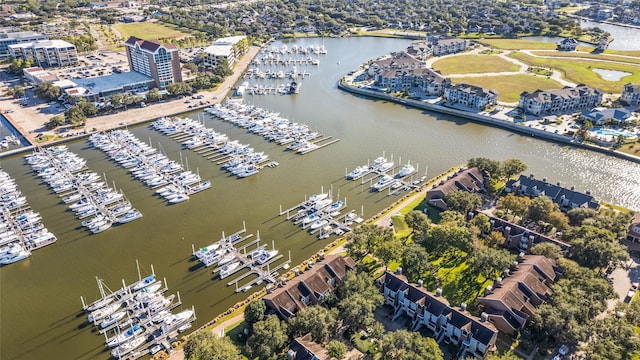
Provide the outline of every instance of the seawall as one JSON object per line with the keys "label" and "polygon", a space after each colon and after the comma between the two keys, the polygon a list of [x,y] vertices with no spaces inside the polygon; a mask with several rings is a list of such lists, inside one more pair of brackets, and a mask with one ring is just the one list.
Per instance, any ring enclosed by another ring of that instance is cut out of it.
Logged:
{"label": "seawall", "polygon": [[508,130],[521,134],[539,138],[558,143],[594,151],[613,156],[633,162],[640,163],[640,157],[635,156],[595,145],[576,142],[572,142],[572,139],[566,136],[528,127],[511,122],[494,118],[490,116],[472,113],[439,105],[421,101],[396,97],[388,94],[372,90],[364,89],[347,84],[344,80],[339,80],[337,87],[348,92],[367,97],[371,97],[409,106],[424,110],[455,116],[467,119],[475,122]]}

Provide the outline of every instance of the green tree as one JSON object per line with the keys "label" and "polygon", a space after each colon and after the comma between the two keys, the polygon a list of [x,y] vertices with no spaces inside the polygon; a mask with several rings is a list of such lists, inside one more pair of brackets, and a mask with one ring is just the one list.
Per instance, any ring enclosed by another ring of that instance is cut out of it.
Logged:
{"label": "green tree", "polygon": [[59,87],[55,86],[52,82],[43,82],[34,89],[35,95],[47,101],[55,100],[59,97],[61,92]]}
{"label": "green tree", "polygon": [[528,210],[528,216],[531,220],[538,221],[547,221],[550,213],[555,209],[555,205],[552,200],[545,196],[538,196],[532,200]]}
{"label": "green tree", "polygon": [[23,97],[25,95],[25,91],[24,87],[20,86],[21,85],[17,85],[12,87],[13,91],[13,96],[17,98]]}
{"label": "green tree", "polygon": [[60,115],[55,115],[57,116],[54,116],[47,122],[45,124],[46,127],[52,129],[65,124],[66,120],[64,116]]}
{"label": "green tree", "polygon": [[191,336],[184,346],[185,360],[198,360],[202,359],[217,360],[224,360],[240,358],[240,351],[231,341],[228,337],[218,337],[214,335],[209,331],[198,331],[195,335]]}
{"label": "green tree", "polygon": [[469,212],[482,204],[482,199],[479,194],[475,193],[471,193],[466,191],[458,190],[460,191],[454,191],[447,194],[446,193],[445,200],[448,208],[452,210],[460,212],[466,216]]}
{"label": "green tree", "polygon": [[403,250],[404,245],[401,239],[392,236],[389,240],[383,242],[375,248],[374,255],[381,261],[382,261],[387,269],[389,262],[397,260],[402,256]]}
{"label": "green tree", "polygon": [[336,333],[337,325],[336,315],[337,311],[328,309],[318,305],[305,308],[300,311],[293,317],[289,321],[289,328],[293,337],[298,337],[310,333],[313,341],[321,344],[326,343],[331,336]]}
{"label": "green tree", "polygon": [[507,159],[502,162],[501,167],[501,173],[504,178],[510,178],[527,170],[527,165],[519,159]]}
{"label": "green tree", "polygon": [[442,223],[437,226],[432,226],[425,240],[425,246],[430,252],[440,254],[449,248],[453,248],[461,250],[465,252],[469,252],[472,246],[470,230],[465,226],[460,226],[455,223]]}
{"label": "green tree", "polygon": [[350,333],[354,333],[360,330],[364,330],[375,322],[374,313],[375,309],[383,303],[383,296],[377,292],[372,298],[359,293],[352,294],[340,301],[338,305],[338,317],[342,320],[342,324]]}
{"label": "green tree", "polygon": [[369,276],[366,272],[350,271],[346,275],[344,281],[337,286],[336,293],[339,299],[343,299],[355,294],[361,294],[367,297],[375,297],[375,295],[379,295],[379,291]]}
{"label": "green tree", "polygon": [[265,320],[256,322],[253,327],[253,334],[248,338],[246,343],[247,349],[252,358],[257,357],[261,360],[268,360],[275,359],[289,343],[289,339],[287,334],[288,328],[286,323],[280,321],[275,315],[270,315]]}
{"label": "green tree", "polygon": [[585,346],[581,349],[584,353],[586,358],[596,360],[619,360],[630,359],[634,357],[640,348],[640,335],[634,331],[635,324],[627,321],[625,317],[619,318],[614,314],[611,314],[604,318],[595,319],[590,327],[588,340]]}
{"label": "green tree", "polygon": [[509,212],[515,216],[522,217],[526,215],[531,203],[531,199],[525,196],[518,196],[513,194],[509,194],[499,199],[498,203],[497,208],[505,211],[508,216]]}
{"label": "green tree", "polygon": [[443,354],[435,340],[432,338],[423,336],[417,332],[412,332],[402,329],[387,333],[381,341],[379,346],[382,360],[410,360],[414,359],[429,360],[443,360]]}
{"label": "green tree", "polygon": [[431,270],[431,264],[430,264],[427,251],[421,246],[415,243],[409,243],[406,247],[402,255],[402,269],[404,274],[410,282],[415,282],[420,279],[423,279],[424,274]]}
{"label": "green tree", "polygon": [[188,84],[183,82],[179,82],[177,83],[172,83],[166,86],[166,90],[169,95],[173,97],[174,96],[184,95],[191,94],[193,90],[191,85]]}
{"label": "green tree", "polygon": [[469,223],[470,225],[475,226],[479,229],[481,233],[486,234],[488,234],[491,229],[491,224],[488,216],[482,213],[478,213],[475,217],[470,220]]}
{"label": "green tree", "polygon": [[558,231],[562,231],[568,228],[569,226],[569,221],[568,217],[558,210],[554,210],[549,214],[548,218],[548,222],[553,225],[556,229]]}
{"label": "green tree", "polygon": [[430,221],[427,215],[422,212],[414,210],[405,215],[405,221],[412,230],[412,235],[419,234],[419,241],[423,239],[426,234],[428,230],[430,225]]}
{"label": "green tree", "polygon": [[265,315],[266,307],[265,303],[260,299],[256,300],[252,300],[245,308],[244,313],[245,322],[251,327],[257,322],[263,320]]}
{"label": "green tree", "polygon": [[572,252],[571,258],[583,266],[593,269],[603,269],[611,265],[617,266],[629,260],[629,255],[625,247],[620,244],[613,233],[609,230],[587,225],[586,224],[569,234],[571,238]]}
{"label": "green tree", "polygon": [[549,242],[542,242],[533,246],[530,250],[531,253],[535,255],[542,255],[549,258],[553,259],[557,261],[562,255],[562,249],[557,245],[553,243]]}
{"label": "green tree", "polygon": [[498,354],[498,352],[490,352],[487,357],[487,360],[519,360],[522,358],[521,357],[515,354],[514,354],[512,350],[510,350],[502,354]]}
{"label": "green tree", "polygon": [[618,238],[623,238],[627,233],[633,217],[633,213],[628,211],[619,211],[606,208],[602,208],[598,214],[596,215],[591,224],[599,228],[610,230]]}
{"label": "green tree", "polygon": [[336,359],[340,360],[344,359],[345,356],[347,351],[347,346],[342,342],[338,340],[331,340],[325,347],[329,356]]}
{"label": "green tree", "polygon": [[506,250],[481,247],[472,252],[468,259],[469,267],[475,272],[485,277],[486,281],[493,279],[494,277],[512,264],[516,257]]}
{"label": "green tree", "polygon": [[504,244],[506,239],[503,233],[498,231],[491,231],[487,237],[483,239],[483,243],[488,247],[496,249],[501,248]]}
{"label": "green tree", "polygon": [[384,228],[374,224],[366,224],[357,227],[351,232],[347,234],[347,243],[345,246],[347,253],[356,260],[361,260],[368,254],[374,252],[379,245],[394,238],[392,230],[388,228]]}
{"label": "green tree", "polygon": [[79,105],[75,105],[65,111],[65,116],[67,120],[72,126],[77,127],[84,125],[87,118],[82,109]]}
{"label": "green tree", "polygon": [[161,99],[161,96],[157,88],[151,88],[146,95],[146,97],[147,101],[152,102],[159,101],[157,100]]}
{"label": "green tree", "polygon": [[486,158],[473,158],[469,159],[467,163],[469,167],[476,167],[480,170],[485,172],[491,177],[501,177],[501,169],[502,167],[500,162],[498,161]]}
{"label": "green tree", "polygon": [[594,218],[599,213],[595,210],[590,208],[584,208],[580,207],[578,208],[572,209],[567,212],[567,215],[569,219],[569,224],[572,226],[581,226],[586,219]]}

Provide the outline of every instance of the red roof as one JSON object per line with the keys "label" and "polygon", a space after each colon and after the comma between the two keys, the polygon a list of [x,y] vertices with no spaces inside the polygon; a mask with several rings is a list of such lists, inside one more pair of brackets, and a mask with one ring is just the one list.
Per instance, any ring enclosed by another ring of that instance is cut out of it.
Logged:
{"label": "red roof", "polygon": [[[136,44],[142,49],[149,52],[153,53],[159,48],[163,46],[157,39],[145,40],[132,36],[124,43],[130,46],[135,46]],[[166,44],[165,48],[170,50],[177,49],[175,45],[171,44]]]}

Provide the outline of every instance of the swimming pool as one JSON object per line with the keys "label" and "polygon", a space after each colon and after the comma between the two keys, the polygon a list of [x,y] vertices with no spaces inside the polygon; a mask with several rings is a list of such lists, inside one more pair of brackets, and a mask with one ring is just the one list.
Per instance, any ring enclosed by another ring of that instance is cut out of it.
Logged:
{"label": "swimming pool", "polygon": [[590,135],[595,138],[600,140],[611,141],[615,141],[618,137],[622,136],[627,141],[635,141],[639,138],[635,134],[627,130],[604,129],[596,127],[590,131]]}

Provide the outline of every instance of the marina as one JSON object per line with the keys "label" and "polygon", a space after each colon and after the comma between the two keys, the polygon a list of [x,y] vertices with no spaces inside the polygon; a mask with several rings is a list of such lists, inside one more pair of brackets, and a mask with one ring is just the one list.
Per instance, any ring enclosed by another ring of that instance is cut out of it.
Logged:
{"label": "marina", "polygon": [[[194,152],[188,152],[189,168],[198,169],[202,178],[213,181],[216,191],[205,191],[179,206],[161,206],[158,198],[150,194],[149,187],[135,178],[124,168],[84,141],[67,142],[67,147],[84,158],[93,171],[115,182],[144,217],[123,226],[114,226],[108,231],[89,236],[75,216],[33,173],[22,157],[5,157],[0,164],[15,180],[33,210],[41,214],[44,224],[59,238],[56,243],[35,252],[29,259],[0,268],[0,315],[1,320],[0,358],[10,360],[45,359],[55,354],[65,358],[87,360],[106,359],[111,356],[95,326],[88,326],[86,313],[79,314],[78,297],[86,294],[91,301],[100,298],[95,279],[98,274],[107,285],[119,284],[124,274],[128,284],[139,278],[125,272],[137,258],[143,263],[154,263],[156,272],[166,277],[172,291],[179,291],[183,303],[196,306],[197,318],[189,332],[203,325],[265,285],[254,285],[245,292],[235,293],[235,283],[227,287],[228,282],[244,274],[244,270],[219,281],[212,267],[206,268],[191,259],[190,247],[210,244],[220,239],[221,230],[234,230],[245,219],[248,233],[260,234],[262,245],[274,239],[280,255],[291,253],[292,268],[314,255],[334,239],[318,240],[312,235],[277,214],[279,205],[299,204],[306,194],[318,192],[322,184],[349,201],[342,215],[355,207],[354,217],[370,218],[399,199],[385,191],[372,193],[369,182],[347,180],[344,176],[357,166],[370,163],[383,148],[389,154],[402,154],[402,165],[409,159],[419,161],[421,166],[412,179],[422,178],[426,163],[431,177],[476,156],[496,159],[519,158],[538,176],[581,189],[594,189],[594,195],[605,201],[640,210],[640,166],[604,155],[550,143],[469,122],[463,119],[409,109],[400,105],[353,96],[335,89],[336,80],[368,59],[374,58],[389,51],[405,49],[409,42],[402,39],[354,38],[325,39],[329,53],[314,75],[305,79],[303,91],[292,97],[266,96],[245,97],[245,104],[279,113],[291,120],[304,120],[312,130],[342,138],[334,145],[301,156],[244,129],[199,112],[179,115],[200,120],[204,125],[270,155],[269,162],[278,162],[277,171],[261,171],[259,176],[240,181],[223,172],[206,157]],[[145,125],[128,128],[134,135],[148,144],[162,143],[163,154],[179,163],[185,152],[184,146]],[[317,43],[318,39],[297,39],[296,44]],[[240,290],[254,275],[237,282]]]}
{"label": "marina", "polygon": [[130,202],[125,198],[123,193],[117,191],[114,183],[113,188],[107,186],[98,174],[87,170],[86,161],[68,150],[65,145],[46,148],[38,148],[31,154],[25,156],[26,161],[39,178],[43,179],[49,186],[53,192],[59,195],[63,201],[79,220],[90,218],[81,222],[82,226],[86,227],[93,235],[111,228],[112,224],[124,224],[142,217],[141,213],[132,207]]}
{"label": "marina", "polygon": [[140,276],[140,271],[138,266],[138,280],[128,286],[122,278],[122,286],[119,290],[111,291],[101,278],[96,278],[101,298],[87,305],[83,296],[81,299],[83,310],[88,313],[87,320],[104,336],[106,348],[110,348],[111,357],[118,359],[136,359],[152,352],[164,349],[169,352],[173,350],[170,342],[177,338],[178,334],[190,328],[192,322],[196,320],[195,311],[193,307],[174,314],[171,312],[182,304],[179,292],[167,296],[163,294],[168,290],[166,278],[162,281],[158,280],[151,265],[152,273],[144,278]]}
{"label": "marina", "polygon": [[310,152],[338,142],[340,139],[334,139],[330,136],[324,136],[311,130],[307,124],[292,123],[287,119],[282,117],[277,113],[269,112],[269,111],[244,104],[241,100],[228,100],[223,104],[217,104],[205,110],[220,119],[231,123],[242,128],[248,129],[248,132],[259,135],[270,141],[286,147],[285,150],[293,151],[298,154],[306,154]]}
{"label": "marina", "polygon": [[259,170],[269,165],[268,167],[275,167],[277,163],[269,162],[269,156],[262,152],[257,152],[248,145],[242,144],[235,140],[230,141],[226,135],[216,132],[212,128],[207,128],[201,123],[188,118],[162,118],[153,123],[152,127],[160,132],[173,137],[177,141],[181,142],[186,147],[207,158],[227,171],[239,178],[244,178],[257,174]]}

